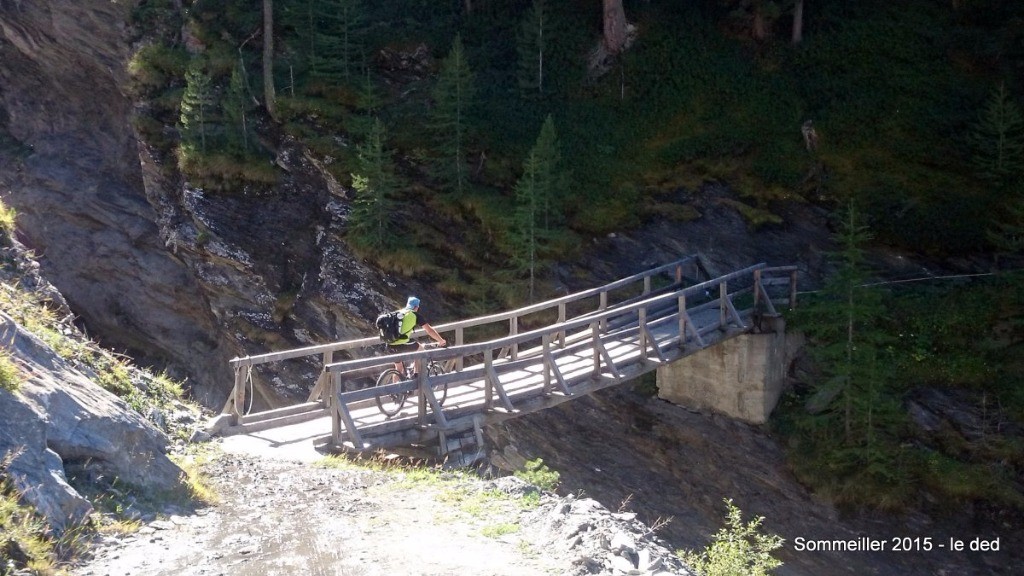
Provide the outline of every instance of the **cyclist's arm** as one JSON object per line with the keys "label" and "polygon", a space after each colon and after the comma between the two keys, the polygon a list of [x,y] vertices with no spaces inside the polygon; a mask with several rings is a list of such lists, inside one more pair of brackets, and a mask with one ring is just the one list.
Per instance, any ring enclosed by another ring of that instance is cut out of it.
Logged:
{"label": "cyclist's arm", "polygon": [[427,334],[436,342],[443,347],[447,345],[446,341],[431,325],[427,324],[423,324],[422,327]]}

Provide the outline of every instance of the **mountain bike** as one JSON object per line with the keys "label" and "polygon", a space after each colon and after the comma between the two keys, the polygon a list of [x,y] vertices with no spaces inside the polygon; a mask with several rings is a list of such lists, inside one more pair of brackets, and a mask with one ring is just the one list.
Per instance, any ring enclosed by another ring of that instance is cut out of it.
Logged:
{"label": "mountain bike", "polygon": [[[391,417],[399,413],[410,396],[416,393],[416,389],[408,391],[389,394],[383,394],[376,396],[376,402],[381,412],[387,417]],[[403,381],[414,380],[417,376],[413,365],[405,365],[404,374],[393,368],[389,368],[383,371],[377,379],[375,386],[379,387]],[[428,360],[426,367],[428,377],[438,376],[447,373],[441,363],[433,360]],[[443,405],[447,395],[447,381],[434,389],[434,393],[439,405]],[[434,347],[428,345],[423,348]]]}

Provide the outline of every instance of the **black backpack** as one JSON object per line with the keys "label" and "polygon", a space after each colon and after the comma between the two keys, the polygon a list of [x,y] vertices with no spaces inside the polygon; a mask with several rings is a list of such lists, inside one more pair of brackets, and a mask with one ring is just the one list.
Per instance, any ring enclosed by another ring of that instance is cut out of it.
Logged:
{"label": "black backpack", "polygon": [[401,335],[400,331],[402,319],[404,316],[404,311],[397,310],[380,314],[376,319],[375,324],[378,329],[381,340],[387,343],[398,339]]}

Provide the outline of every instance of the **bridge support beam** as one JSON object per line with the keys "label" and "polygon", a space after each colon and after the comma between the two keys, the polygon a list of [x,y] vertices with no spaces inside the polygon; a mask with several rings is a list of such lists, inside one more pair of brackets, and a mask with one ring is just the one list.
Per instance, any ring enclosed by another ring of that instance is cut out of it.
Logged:
{"label": "bridge support beam", "polygon": [[660,397],[676,404],[700,410],[711,410],[754,424],[765,424],[783,392],[787,368],[804,342],[800,334],[786,334],[784,320],[780,317],[764,319],[764,332],[743,334],[724,341],[674,362],[662,366],[657,369],[657,384]]}

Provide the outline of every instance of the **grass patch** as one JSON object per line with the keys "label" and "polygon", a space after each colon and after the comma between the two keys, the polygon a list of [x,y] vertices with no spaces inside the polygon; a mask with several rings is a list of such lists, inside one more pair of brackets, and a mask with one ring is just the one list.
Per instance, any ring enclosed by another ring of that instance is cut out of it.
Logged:
{"label": "grass patch", "polygon": [[486,526],[480,532],[485,536],[491,538],[496,539],[508,534],[518,533],[520,526],[514,523],[500,523],[492,525]]}
{"label": "grass patch", "polygon": [[0,351],[0,388],[9,392],[15,392],[20,388],[22,377],[20,371],[9,354],[4,351]]}
{"label": "grass patch", "polygon": [[8,239],[13,237],[15,230],[17,213],[13,207],[9,207],[0,200],[0,234],[1,234]]}

